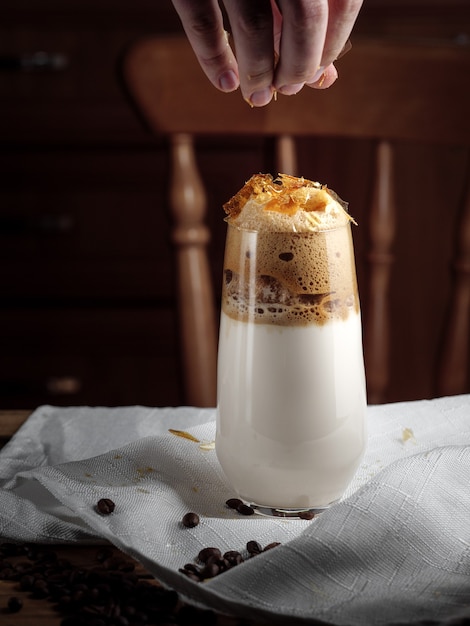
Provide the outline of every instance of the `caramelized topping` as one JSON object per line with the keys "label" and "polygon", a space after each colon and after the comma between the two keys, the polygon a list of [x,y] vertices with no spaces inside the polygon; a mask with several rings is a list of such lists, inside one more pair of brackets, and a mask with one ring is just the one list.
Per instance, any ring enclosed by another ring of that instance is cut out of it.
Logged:
{"label": "caramelized topping", "polygon": [[224,205],[224,209],[230,219],[234,219],[240,214],[248,200],[253,199],[262,204],[265,211],[276,211],[285,215],[293,215],[300,209],[306,212],[323,212],[332,199],[345,208],[345,203],[341,202],[337,196],[324,185],[320,183],[280,173],[275,180],[270,174],[256,174],[250,178],[239,192]]}

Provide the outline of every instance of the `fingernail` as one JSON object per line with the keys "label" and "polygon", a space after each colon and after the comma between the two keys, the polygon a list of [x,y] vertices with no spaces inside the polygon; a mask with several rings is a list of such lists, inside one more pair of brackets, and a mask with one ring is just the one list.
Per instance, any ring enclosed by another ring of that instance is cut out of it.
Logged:
{"label": "fingernail", "polygon": [[284,95],[288,96],[297,94],[303,87],[305,83],[299,83],[297,84],[293,84],[285,85],[279,88],[278,87],[278,91]]}
{"label": "fingernail", "polygon": [[247,100],[251,106],[258,107],[265,106],[272,100],[273,92],[271,88],[266,88],[261,90],[254,92]]}
{"label": "fingernail", "polygon": [[312,84],[316,82],[321,78],[324,73],[326,67],[320,66],[314,76],[308,81],[307,82],[308,84]]}
{"label": "fingernail", "polygon": [[219,86],[222,91],[229,92],[233,91],[237,89],[239,84],[237,74],[232,70],[228,70],[221,75],[219,79]]}
{"label": "fingernail", "polygon": [[319,77],[317,76],[315,82],[308,84],[311,87],[318,89],[324,89],[329,87],[337,80],[338,76],[337,70],[333,64],[330,64],[323,72]]}

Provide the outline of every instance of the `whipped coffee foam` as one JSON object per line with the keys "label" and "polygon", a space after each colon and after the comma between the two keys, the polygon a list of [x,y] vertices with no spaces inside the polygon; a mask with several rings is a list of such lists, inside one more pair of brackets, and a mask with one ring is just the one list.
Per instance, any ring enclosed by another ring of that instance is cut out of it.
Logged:
{"label": "whipped coffee foam", "polygon": [[352,220],[346,210],[347,204],[325,185],[302,178],[281,174],[275,179],[269,174],[258,174],[251,177],[241,190],[224,205],[224,209],[228,216],[227,221],[245,230],[277,232],[311,232],[330,229],[346,224]]}
{"label": "whipped coffee foam", "polygon": [[257,322],[289,325],[322,324],[331,319],[346,319],[351,311],[359,312],[359,306],[354,261],[349,229],[339,227],[347,225],[351,220],[337,196],[318,183],[281,175],[274,182],[271,176],[258,174],[252,177],[239,193],[225,205],[228,223],[235,227],[228,232],[231,240],[226,247],[224,270],[224,288],[222,306],[226,314],[236,319],[250,319]]}
{"label": "whipped coffee foam", "polygon": [[304,179],[281,175],[275,181],[270,175],[254,175],[225,206],[229,226],[227,234],[219,343],[216,453],[227,477],[240,497],[262,507],[281,509],[303,509],[327,506],[341,497],[360,463],[365,447],[365,391],[360,314],[349,216],[343,203],[324,186]]}

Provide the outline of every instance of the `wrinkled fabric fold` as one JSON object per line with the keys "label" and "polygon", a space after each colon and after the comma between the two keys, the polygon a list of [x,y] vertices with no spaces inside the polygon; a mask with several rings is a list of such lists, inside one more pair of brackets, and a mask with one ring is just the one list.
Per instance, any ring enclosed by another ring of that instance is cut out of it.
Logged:
{"label": "wrinkled fabric fold", "polygon": [[[292,623],[320,621],[339,625],[407,623],[424,619],[443,620],[468,609],[470,594],[470,395],[424,401],[368,407],[369,446],[363,463],[344,498],[313,521],[241,516],[224,505],[234,494],[224,476],[211,445],[215,436],[214,409],[125,407],[119,408],[39,407],[0,453],[0,536],[5,540],[49,542],[110,542],[137,558],[158,578],[194,601],[239,615]],[[178,571],[208,545],[243,551],[247,541],[254,539],[264,546],[276,540],[282,544],[204,583],[194,583]],[[97,514],[96,502],[105,496],[117,504],[111,516]],[[198,512],[201,524],[188,530],[180,522],[187,511]],[[189,432],[192,440],[173,433],[169,429]]]}

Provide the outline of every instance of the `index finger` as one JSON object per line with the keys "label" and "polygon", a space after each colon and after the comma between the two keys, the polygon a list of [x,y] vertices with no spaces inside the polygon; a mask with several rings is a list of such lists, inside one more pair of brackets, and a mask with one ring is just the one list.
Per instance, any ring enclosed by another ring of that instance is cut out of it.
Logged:
{"label": "index finger", "polygon": [[273,14],[270,0],[225,0],[224,4],[229,18],[239,70],[240,85],[244,98],[253,106],[263,106],[270,101],[274,93],[273,85],[274,65],[274,51]]}
{"label": "index finger", "polygon": [[213,85],[222,91],[229,92],[238,88],[239,82],[237,62],[228,42],[227,35],[224,29],[222,14],[217,0],[199,0],[195,2],[191,0],[171,0],[180,18],[187,37],[204,72]]}
{"label": "index finger", "polygon": [[337,76],[332,64],[340,55],[345,46],[364,0],[301,0],[294,2],[287,0],[276,0],[282,13],[282,31],[279,64],[277,68],[274,85],[277,90],[287,95],[291,95],[300,91],[304,84],[317,86],[325,88],[332,84]]}
{"label": "index finger", "polygon": [[287,95],[291,95],[300,90],[305,83],[312,79],[321,64],[323,49],[327,31],[329,14],[328,0],[299,0],[295,2],[288,0],[276,0],[282,14],[282,30],[280,43],[279,62],[277,67],[274,85],[277,90]]}
{"label": "index finger", "polygon": [[344,49],[352,30],[364,0],[329,0],[329,12],[327,29],[321,61],[321,66],[325,67],[336,60]]}

